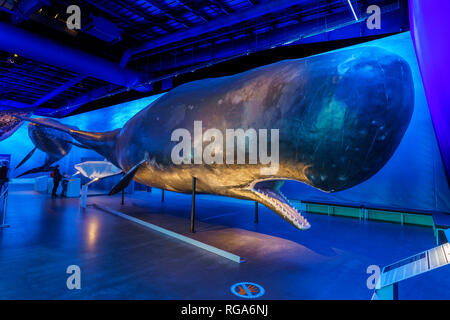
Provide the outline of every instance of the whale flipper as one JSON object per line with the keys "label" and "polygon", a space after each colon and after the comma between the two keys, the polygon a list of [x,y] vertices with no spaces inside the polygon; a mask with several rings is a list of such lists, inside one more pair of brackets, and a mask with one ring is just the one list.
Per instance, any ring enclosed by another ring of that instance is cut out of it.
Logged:
{"label": "whale flipper", "polygon": [[124,172],[119,172],[114,174],[113,174],[98,178],[93,179],[84,185],[86,185],[87,186],[95,182],[116,176],[121,174]]}
{"label": "whale flipper", "polygon": [[124,175],[121,179],[113,188],[109,193],[109,195],[113,195],[116,194],[124,189],[130,184],[138,170],[142,165],[144,165],[147,160],[148,159],[144,159],[133,167],[133,168]]}
{"label": "whale flipper", "polygon": [[15,168],[15,170],[16,170],[22,166],[25,162],[29,160],[36,150],[37,148],[38,147],[34,147],[23,159]]}

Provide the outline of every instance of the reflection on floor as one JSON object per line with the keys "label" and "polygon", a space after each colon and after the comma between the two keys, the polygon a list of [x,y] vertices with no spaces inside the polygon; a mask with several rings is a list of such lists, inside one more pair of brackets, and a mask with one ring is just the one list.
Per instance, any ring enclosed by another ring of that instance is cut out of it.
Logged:
{"label": "reflection on floor", "polygon": [[[254,203],[208,195],[199,195],[197,199],[197,233],[191,237],[244,257],[248,262],[239,264],[183,243],[91,207],[79,210],[79,199],[56,199],[26,191],[17,191],[10,195],[7,220],[11,228],[0,231],[0,299],[239,299],[230,293],[230,286],[237,282],[248,281],[262,285],[266,291],[262,299],[370,299],[373,292],[366,287],[368,265],[383,266],[434,246],[433,230],[429,228],[306,214],[313,227],[307,231],[298,231],[269,210],[260,206],[260,224],[254,224]],[[124,206],[120,206],[120,195],[113,197],[98,196],[88,198],[88,203],[99,203],[177,232],[189,235],[190,196],[167,192],[162,204],[160,190],[153,189],[153,193],[141,192],[126,196]],[[400,284],[400,299],[450,299],[450,268],[443,268]],[[69,291],[66,286],[66,268],[71,264],[79,265],[82,273],[82,289]]]}

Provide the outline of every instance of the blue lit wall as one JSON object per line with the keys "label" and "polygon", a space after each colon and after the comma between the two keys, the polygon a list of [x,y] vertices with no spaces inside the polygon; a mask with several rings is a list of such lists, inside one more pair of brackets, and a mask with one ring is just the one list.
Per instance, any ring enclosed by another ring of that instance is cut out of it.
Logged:
{"label": "blue lit wall", "polygon": [[450,44],[447,27],[448,12],[450,12],[450,1],[446,0],[429,1],[409,0],[411,27],[412,33],[418,59],[424,81],[424,85],[428,100],[435,131],[437,136],[441,152],[447,172],[447,176],[450,181],[450,83],[448,75],[450,74],[450,66],[449,62],[450,54]]}

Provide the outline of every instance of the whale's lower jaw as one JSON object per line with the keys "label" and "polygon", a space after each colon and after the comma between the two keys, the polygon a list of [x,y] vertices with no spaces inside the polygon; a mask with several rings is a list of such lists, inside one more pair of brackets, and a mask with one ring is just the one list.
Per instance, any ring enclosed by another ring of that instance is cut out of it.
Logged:
{"label": "whale's lower jaw", "polygon": [[259,198],[261,203],[267,206],[276,213],[295,227],[301,230],[308,230],[311,226],[307,220],[301,214],[289,201],[276,187],[267,186],[267,184],[261,183],[255,183],[248,189]]}

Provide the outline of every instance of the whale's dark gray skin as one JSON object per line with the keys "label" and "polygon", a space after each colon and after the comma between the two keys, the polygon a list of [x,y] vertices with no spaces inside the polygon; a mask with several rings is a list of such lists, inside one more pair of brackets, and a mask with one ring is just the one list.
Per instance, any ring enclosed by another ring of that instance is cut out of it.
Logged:
{"label": "whale's dark gray skin", "polygon": [[[335,192],[353,187],[368,179],[381,169],[392,156],[407,130],[414,109],[414,88],[411,71],[407,62],[397,55],[377,47],[364,47],[324,54],[303,59],[282,61],[228,77],[202,80],[179,86],[157,100],[134,116],[120,129],[104,133],[93,133],[70,129],[61,125],[51,125],[45,121],[29,120],[70,133],[79,142],[92,148],[126,172],[124,180],[128,181],[132,178],[143,184],[179,192],[191,193],[193,176],[197,178],[197,191],[202,192],[258,201],[274,211],[297,228],[308,229],[310,225],[279,191],[284,180],[296,180],[326,192]],[[266,165],[173,164],[171,160],[171,150],[178,142],[171,142],[171,134],[175,129],[185,128],[193,132],[194,121],[202,121],[203,129],[217,128],[225,135],[225,129],[279,129],[279,171],[269,176],[262,175],[260,169]]]}
{"label": "whale's dark gray skin", "polygon": [[[16,170],[23,165],[26,161],[30,159],[34,152],[38,149],[46,154],[46,158],[44,163],[42,166],[31,169],[19,175],[19,177],[40,172],[47,172],[53,169],[52,165],[56,162],[60,160],[70,152],[73,144],[74,144],[73,139],[68,133],[48,127],[37,125],[34,123],[29,123],[28,128],[28,134],[35,147],[31,152],[27,154],[23,160],[16,166]],[[50,123],[58,123],[56,120],[46,119]],[[73,127],[71,128],[75,129],[77,128]]]}
{"label": "whale's dark gray skin", "polygon": [[28,116],[32,113],[28,111],[8,110],[0,110],[0,142],[8,138],[17,131],[24,121],[14,116],[16,115]]}

